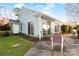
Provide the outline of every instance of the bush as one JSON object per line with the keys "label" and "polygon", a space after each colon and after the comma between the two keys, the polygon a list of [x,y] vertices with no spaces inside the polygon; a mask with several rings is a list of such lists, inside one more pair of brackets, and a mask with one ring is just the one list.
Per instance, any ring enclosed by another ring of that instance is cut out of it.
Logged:
{"label": "bush", "polygon": [[79,25],[77,25],[73,28],[77,30],[77,36],[79,39]]}
{"label": "bush", "polygon": [[68,25],[62,25],[61,28],[61,32],[64,33],[71,33],[72,31],[72,27]]}
{"label": "bush", "polygon": [[69,28],[68,33],[72,33],[73,29],[70,25]]}
{"label": "bush", "polygon": [[76,25],[74,28],[74,29],[79,30],[79,25]]}
{"label": "bush", "polygon": [[12,34],[11,31],[0,31],[0,36],[10,36]]}

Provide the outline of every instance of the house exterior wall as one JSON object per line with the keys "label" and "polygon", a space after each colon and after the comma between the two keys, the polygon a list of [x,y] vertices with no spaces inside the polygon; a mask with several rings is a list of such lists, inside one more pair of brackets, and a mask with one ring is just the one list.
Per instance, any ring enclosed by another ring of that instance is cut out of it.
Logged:
{"label": "house exterior wall", "polygon": [[28,35],[28,22],[32,21],[33,22],[34,30],[34,35],[32,35],[38,37],[40,34],[41,36],[40,31],[40,26],[41,28],[40,23],[40,17],[34,16],[34,13],[36,13],[28,9],[24,8],[23,7],[21,14],[20,13],[19,18],[21,25],[20,27],[22,27],[22,29],[20,29],[20,32],[25,34]]}
{"label": "house exterior wall", "polygon": [[17,22],[13,22],[11,23],[12,29],[11,27],[12,31],[13,34],[18,34],[20,30],[19,27],[20,29],[19,23]]}
{"label": "house exterior wall", "polygon": [[[33,11],[25,8],[22,9],[21,14],[19,15],[19,21],[20,21],[20,32],[26,34],[26,35],[30,35],[28,34],[28,22],[32,22],[34,27],[34,35],[31,36],[39,37],[41,39],[41,37],[43,37],[42,18],[40,16],[36,16],[34,15],[36,12]],[[55,22],[51,21],[51,31],[53,33],[55,32],[55,26],[57,24],[61,26],[61,23],[57,21],[55,21]],[[61,32],[61,29],[58,29],[60,33]],[[52,19],[53,20],[53,19]],[[21,28],[22,27],[22,28]]]}

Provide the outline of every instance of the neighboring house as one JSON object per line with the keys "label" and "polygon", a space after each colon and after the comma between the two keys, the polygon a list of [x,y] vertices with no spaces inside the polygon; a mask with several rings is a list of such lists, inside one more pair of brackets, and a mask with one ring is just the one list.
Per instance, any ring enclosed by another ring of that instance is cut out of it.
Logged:
{"label": "neighboring house", "polygon": [[[7,8],[3,8],[1,9],[0,10],[0,26],[3,25],[8,24],[6,23],[10,23],[12,26],[12,30],[11,30],[14,34],[19,32],[19,30],[20,26],[19,28],[17,24],[19,23],[18,18],[18,16],[16,16],[13,10],[5,9]],[[16,30],[17,27],[18,30]]]}
{"label": "neighboring house", "polygon": [[40,38],[44,36],[50,35],[51,31],[52,33],[57,32],[61,32],[61,28],[62,22],[51,17],[42,13],[39,13],[31,10],[23,7],[20,14],[19,15],[19,20],[18,18],[19,22],[17,22],[13,23],[13,33],[15,34],[21,32],[19,33],[23,33],[27,35],[38,37]]}

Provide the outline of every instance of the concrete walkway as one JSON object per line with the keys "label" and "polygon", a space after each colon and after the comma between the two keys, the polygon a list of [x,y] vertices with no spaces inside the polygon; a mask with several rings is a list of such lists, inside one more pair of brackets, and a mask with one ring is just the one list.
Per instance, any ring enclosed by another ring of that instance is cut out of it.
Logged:
{"label": "concrete walkway", "polygon": [[34,46],[32,46],[34,47],[30,49],[25,55],[26,56],[51,56],[52,55],[51,50],[51,45],[50,41],[41,41],[37,42],[38,43]]}
{"label": "concrete walkway", "polygon": [[[31,48],[25,55],[26,56],[52,56],[51,47],[51,42],[49,41],[38,41],[36,45]],[[64,46],[66,46],[65,50],[66,49],[66,51],[64,51],[63,55],[66,56],[79,56],[79,44],[79,40],[74,39],[67,37],[65,37],[64,40]],[[53,54],[53,56],[61,56],[62,55],[60,51],[55,51],[54,49]],[[74,43],[77,42],[78,44]]]}

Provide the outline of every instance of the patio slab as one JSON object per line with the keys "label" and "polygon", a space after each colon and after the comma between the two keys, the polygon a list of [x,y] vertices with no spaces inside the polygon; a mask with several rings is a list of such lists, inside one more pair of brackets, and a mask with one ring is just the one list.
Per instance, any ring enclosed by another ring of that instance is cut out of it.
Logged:
{"label": "patio slab", "polygon": [[[53,55],[52,55],[51,46],[51,42],[49,41],[38,41],[36,45],[35,43],[35,46],[34,46],[24,55],[27,56],[62,56],[61,52],[59,51],[54,50],[53,53]],[[69,37],[65,37],[64,40],[64,44],[66,47],[66,51],[64,51],[63,56],[79,56],[79,45],[78,44],[74,44],[75,41],[73,40],[76,40]]]}
{"label": "patio slab", "polygon": [[37,42],[37,43],[34,47],[33,45],[33,49],[32,47],[25,55],[26,56],[51,56],[52,54],[50,49],[51,49],[50,41],[45,41],[47,42],[43,41],[41,41]]}

